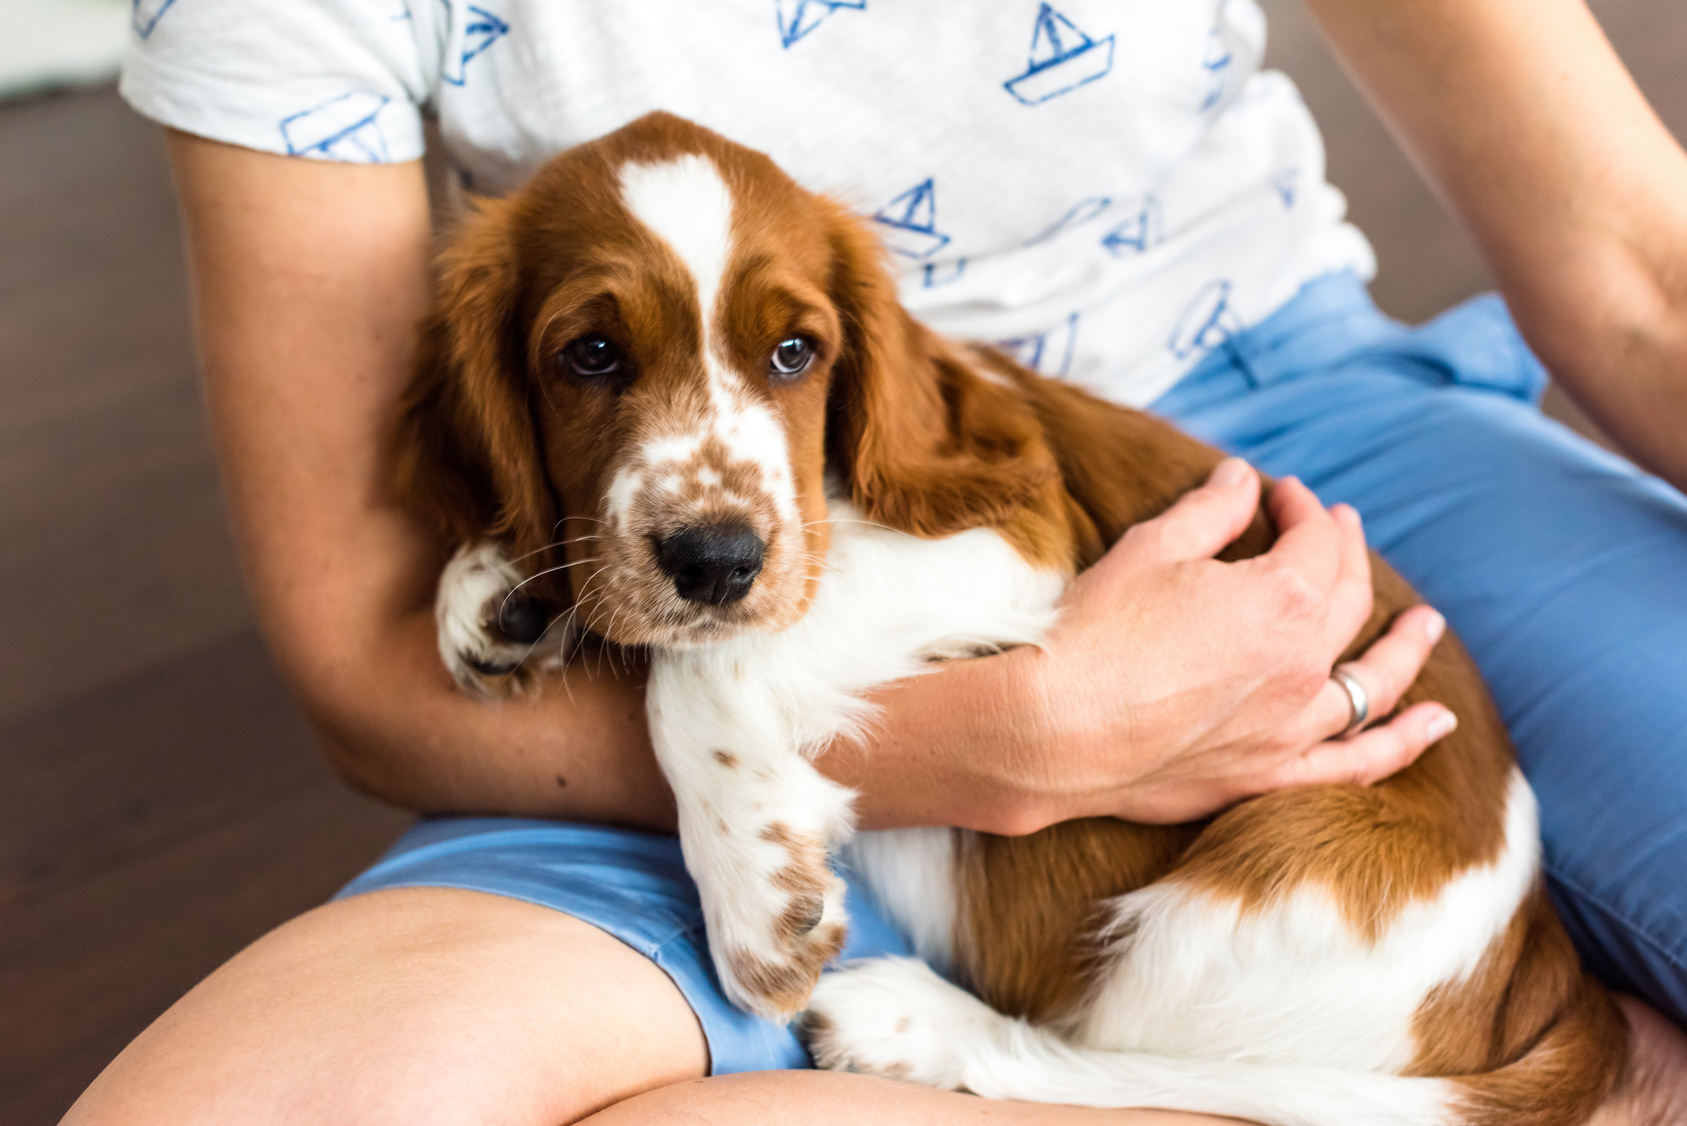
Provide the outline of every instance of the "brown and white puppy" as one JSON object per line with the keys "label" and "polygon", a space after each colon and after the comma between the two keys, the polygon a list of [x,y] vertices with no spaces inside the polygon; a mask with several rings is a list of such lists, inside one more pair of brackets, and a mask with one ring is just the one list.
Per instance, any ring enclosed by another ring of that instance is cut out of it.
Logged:
{"label": "brown and white puppy", "polygon": [[[997,353],[939,339],[901,310],[874,237],[839,206],[800,189],[764,157],[669,115],[656,114],[555,158],[509,201],[483,203],[450,247],[399,432],[400,483],[406,499],[464,547],[443,576],[438,601],[442,655],[464,685],[493,692],[533,653],[560,661],[578,633],[648,650],[650,732],[677,799],[684,857],[700,888],[715,966],[735,1003],[772,1017],[799,1012],[820,1063],[1018,1099],[1213,1111],[1275,1124],[1581,1122],[1599,1102],[1621,1061],[1626,1030],[1607,995],[1584,975],[1542,888],[1534,801],[1469,658],[1449,636],[1406,699],[1438,699],[1458,713],[1460,728],[1404,772],[1376,787],[1319,786],[1261,796],[1206,822],[1165,828],[1089,819],[1018,839],[941,829],[851,835],[850,794],[811,767],[814,751],[871,720],[866,691],[949,658],[1039,640],[1066,583],[1134,523],[1155,515],[1206,476],[1220,455],[1157,421],[1028,373]],[[940,977],[917,962],[881,958],[821,974],[846,933],[841,888],[826,859],[841,846]],[[1376,608],[1355,653],[1416,597],[1376,559]],[[545,618],[511,610],[532,593],[567,619],[537,646]],[[1259,517],[1230,555],[1262,552],[1273,534]]]}

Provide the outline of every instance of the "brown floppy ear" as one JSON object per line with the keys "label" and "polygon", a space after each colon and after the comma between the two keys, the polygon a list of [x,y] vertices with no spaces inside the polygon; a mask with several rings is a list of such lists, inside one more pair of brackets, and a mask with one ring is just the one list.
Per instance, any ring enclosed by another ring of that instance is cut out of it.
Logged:
{"label": "brown floppy ear", "polygon": [[868,518],[916,535],[939,538],[971,527],[1001,524],[1059,473],[1033,411],[1016,390],[983,379],[964,362],[957,350],[913,320],[901,307],[879,243],[866,225],[840,207],[829,203],[829,234],[834,260],[831,295],[843,321],[845,340],[836,364],[828,424],[829,457],[846,472],[854,500]]}
{"label": "brown floppy ear", "polygon": [[440,261],[433,306],[422,325],[414,374],[400,405],[394,456],[398,498],[430,523],[454,545],[487,538],[499,540],[512,556],[538,551],[550,542],[557,514],[529,404],[526,364],[516,322],[517,273],[509,235],[510,205],[500,201],[479,201]]}

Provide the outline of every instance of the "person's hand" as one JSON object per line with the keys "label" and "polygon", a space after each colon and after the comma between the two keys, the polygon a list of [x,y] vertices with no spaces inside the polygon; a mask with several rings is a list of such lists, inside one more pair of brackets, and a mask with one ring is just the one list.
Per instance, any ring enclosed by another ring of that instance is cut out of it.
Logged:
{"label": "person's hand", "polygon": [[[1030,660],[1050,728],[1018,764],[1019,785],[1048,799],[1030,821],[1045,823],[1086,815],[1113,815],[1144,823],[1173,823],[1205,816],[1252,795],[1288,786],[1336,782],[1372,783],[1401,769],[1454,727],[1452,712],[1436,703],[1415,704],[1389,722],[1345,740],[1335,738],[1352,720],[1350,699],[1329,673],[1373,610],[1369,559],[1358,514],[1345,504],[1326,510],[1306,487],[1291,477],[1275,486],[1268,506],[1281,534],[1268,554],[1230,564],[1212,558],[1244,531],[1258,506],[1260,480],[1246,463],[1232,458],[1164,515],[1136,526],[1068,589],[1060,622]],[[1369,693],[1371,715],[1387,715],[1414,680],[1445,627],[1441,615],[1425,605],[1408,610],[1359,659],[1343,666]]]}

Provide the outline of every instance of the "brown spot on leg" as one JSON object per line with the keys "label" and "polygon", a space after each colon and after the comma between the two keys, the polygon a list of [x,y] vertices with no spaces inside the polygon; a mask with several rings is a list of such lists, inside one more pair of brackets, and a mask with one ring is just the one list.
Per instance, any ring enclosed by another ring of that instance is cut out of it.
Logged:
{"label": "brown spot on leg", "polygon": [[735,977],[768,1011],[787,1014],[804,1009],[822,970],[842,949],[846,931],[838,922],[827,922],[817,928],[791,950],[789,960],[782,963],[771,962],[740,952],[729,955],[728,961]]}
{"label": "brown spot on leg", "polygon": [[775,887],[791,894],[791,901],[779,918],[775,932],[777,941],[786,944],[814,930],[819,924],[823,915],[825,894],[836,879],[827,863],[825,848],[816,838],[796,834],[783,824],[775,823],[762,831],[762,837],[784,849],[790,857],[790,863],[773,874],[771,881]]}
{"label": "brown spot on leg", "polygon": [[781,915],[777,927],[777,934],[783,939],[800,937],[814,930],[821,922],[824,912],[824,894],[811,895],[797,895]]}
{"label": "brown spot on leg", "polygon": [[739,759],[732,752],[719,749],[712,751],[712,755],[717,762],[728,769],[736,769],[739,764]]}

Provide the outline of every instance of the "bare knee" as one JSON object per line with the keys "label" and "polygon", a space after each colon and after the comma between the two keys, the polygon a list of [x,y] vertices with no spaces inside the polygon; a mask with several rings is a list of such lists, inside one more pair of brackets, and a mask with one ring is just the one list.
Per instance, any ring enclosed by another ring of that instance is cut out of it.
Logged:
{"label": "bare knee", "polygon": [[179,1001],[113,1062],[70,1111],[66,1124],[230,1122],[566,1123],[643,1090],[705,1074],[707,1049],[693,1013],[665,974],[642,956],[590,924],[521,901],[445,889],[408,889],[377,893],[328,905],[290,922],[243,952]]}

